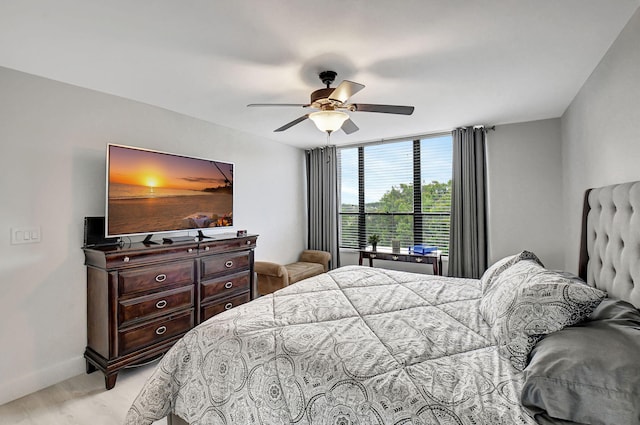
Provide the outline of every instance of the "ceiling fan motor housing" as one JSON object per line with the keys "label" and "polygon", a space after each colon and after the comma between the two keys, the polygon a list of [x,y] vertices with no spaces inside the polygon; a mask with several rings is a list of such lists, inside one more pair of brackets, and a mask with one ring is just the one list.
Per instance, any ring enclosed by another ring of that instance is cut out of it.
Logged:
{"label": "ceiling fan motor housing", "polygon": [[314,107],[319,108],[317,109],[322,109],[323,106],[328,105],[332,105],[332,102],[328,98],[334,90],[334,88],[325,88],[319,89],[311,93],[310,100],[310,104]]}

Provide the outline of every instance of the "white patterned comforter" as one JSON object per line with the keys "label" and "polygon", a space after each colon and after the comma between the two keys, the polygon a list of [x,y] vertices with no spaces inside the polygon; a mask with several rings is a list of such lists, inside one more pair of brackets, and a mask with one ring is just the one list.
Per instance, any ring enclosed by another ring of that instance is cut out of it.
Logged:
{"label": "white patterned comforter", "polygon": [[408,273],[358,266],[348,266],[306,280],[218,315],[189,332],[167,353],[130,408],[126,424],[149,424],[173,412],[191,424],[332,424],[338,425],[375,424],[500,425],[535,424],[519,404],[523,376],[498,354],[490,329],[479,314],[480,290],[479,281]]}

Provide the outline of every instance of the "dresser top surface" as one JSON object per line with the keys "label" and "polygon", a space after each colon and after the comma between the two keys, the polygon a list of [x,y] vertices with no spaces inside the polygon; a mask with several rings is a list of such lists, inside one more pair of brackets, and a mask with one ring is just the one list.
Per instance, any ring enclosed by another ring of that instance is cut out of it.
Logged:
{"label": "dresser top surface", "polygon": [[101,246],[86,246],[81,248],[85,251],[98,252],[105,255],[114,254],[121,254],[177,248],[192,248],[196,249],[201,246],[207,246],[232,242],[248,240],[257,238],[258,234],[249,234],[244,236],[238,237],[234,234],[230,233],[228,234],[222,234],[200,240],[201,241],[193,240],[169,242],[157,241],[147,244],[140,242],[123,243]]}

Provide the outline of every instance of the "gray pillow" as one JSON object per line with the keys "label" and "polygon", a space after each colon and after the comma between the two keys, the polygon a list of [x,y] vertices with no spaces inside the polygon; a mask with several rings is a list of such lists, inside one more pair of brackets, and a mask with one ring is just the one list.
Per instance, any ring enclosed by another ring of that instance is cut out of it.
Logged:
{"label": "gray pillow", "polygon": [[596,308],[588,321],[564,329],[549,335],[540,341],[531,352],[531,361],[524,371],[525,381],[521,397],[522,404],[534,414],[537,419],[557,419],[592,424],[640,424],[640,312],[631,305],[623,301],[606,299]]}
{"label": "gray pillow", "polygon": [[500,274],[481,298],[480,311],[485,321],[491,326],[493,334],[497,341],[499,352],[510,361],[516,370],[524,370],[529,353],[539,339],[543,336],[579,322],[588,317],[606,295],[601,291],[552,271],[546,270],[533,260],[523,260],[511,266]]}
{"label": "gray pillow", "polygon": [[542,262],[538,258],[534,253],[525,250],[517,254],[505,257],[491,265],[483,274],[480,278],[482,293],[486,293],[489,288],[500,274],[511,266],[522,260],[532,260],[536,262],[541,266],[543,266]]}

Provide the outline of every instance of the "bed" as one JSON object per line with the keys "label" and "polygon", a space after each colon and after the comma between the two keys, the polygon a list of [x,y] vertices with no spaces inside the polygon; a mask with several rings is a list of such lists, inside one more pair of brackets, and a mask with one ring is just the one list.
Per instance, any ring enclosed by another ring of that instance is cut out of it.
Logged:
{"label": "bed", "polygon": [[640,213],[640,183],[629,183],[590,190],[585,198],[585,212],[580,270],[589,284],[568,273],[546,270],[534,253],[524,251],[507,257],[492,265],[479,280],[416,274],[350,265],[308,279],[218,315],[189,332],[166,354],[131,406],[126,419],[127,425],[149,424],[168,415],[170,424],[473,424],[513,424],[640,423],[640,366],[636,359],[640,344],[640,288],[634,285],[640,278]]}

